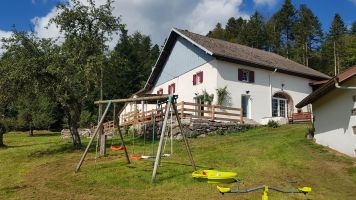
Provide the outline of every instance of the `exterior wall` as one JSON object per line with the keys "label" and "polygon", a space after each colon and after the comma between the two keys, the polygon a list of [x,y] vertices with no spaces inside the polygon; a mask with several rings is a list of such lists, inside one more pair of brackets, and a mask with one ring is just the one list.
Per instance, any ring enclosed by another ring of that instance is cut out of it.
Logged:
{"label": "exterior wall", "polygon": [[[217,88],[217,75],[216,60],[213,60],[189,71],[184,74],[162,84],[156,86],[148,93],[156,94],[159,89],[163,87],[163,93],[166,94],[168,93],[168,85],[175,83],[175,92],[178,96],[178,102],[183,101],[190,102],[194,102],[194,97],[201,94],[204,89],[210,94],[214,94],[214,99],[216,99],[216,93],[215,89]],[[197,85],[193,85],[193,75],[200,71],[203,71],[203,83],[197,83]]]}
{"label": "exterior wall", "polygon": [[158,79],[156,83],[157,86],[161,85],[175,78],[192,70],[197,67],[201,66],[206,63],[213,60],[214,58],[206,53],[202,50],[186,40],[179,35],[168,58],[164,66],[164,68]]}
{"label": "exterior wall", "polygon": [[[315,138],[317,143],[327,146],[350,156],[356,157],[356,135],[353,131],[353,126],[356,126],[356,116],[351,116],[351,110],[356,107],[356,101],[355,103],[352,97],[356,95],[356,90],[335,89],[313,103],[313,112],[315,119],[314,126],[315,124]],[[356,76],[354,78],[345,83],[343,86],[348,85],[356,86]]]}
{"label": "exterior wall", "polygon": [[[289,75],[277,72],[272,72],[267,70],[251,67],[236,64],[218,60],[218,66],[217,87],[220,88],[227,86],[229,93],[230,91],[231,98],[230,105],[234,107],[241,107],[241,95],[250,95],[250,118],[260,123],[262,122],[264,118],[272,116],[271,99],[271,90],[273,95],[274,93],[282,91],[282,83],[283,85],[283,91],[291,96],[293,102],[294,112],[296,112],[295,104],[296,104],[312,92],[312,89],[309,85],[311,80],[304,78]],[[238,69],[240,68],[254,71],[255,77],[255,83],[249,83],[238,81]],[[302,111],[307,111],[306,106]],[[271,82],[271,88],[269,87]]]}

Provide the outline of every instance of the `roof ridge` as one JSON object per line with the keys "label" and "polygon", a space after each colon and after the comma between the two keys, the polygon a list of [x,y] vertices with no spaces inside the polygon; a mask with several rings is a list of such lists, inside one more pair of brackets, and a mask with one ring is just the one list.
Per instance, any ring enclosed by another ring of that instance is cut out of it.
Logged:
{"label": "roof ridge", "polygon": [[[314,74],[314,76],[316,76],[326,78],[331,78],[321,72],[310,67],[308,67],[295,61],[278,54],[273,52],[256,48],[247,46],[242,44],[230,42],[222,39],[219,39],[206,36],[200,34],[177,28],[172,28],[174,29],[187,37],[189,37],[193,41],[197,43],[199,43],[198,41],[194,41],[196,40],[190,36],[192,35],[196,37],[204,38],[212,41],[213,44],[215,42],[222,45],[226,45],[233,46],[237,48],[244,49],[256,57],[259,57],[261,63],[262,62],[268,62],[268,64],[264,64],[260,63],[261,64],[267,66],[278,68],[283,70],[283,66],[282,65],[278,66],[278,62],[275,61],[277,60],[269,59],[265,58],[268,57],[272,57],[272,55],[275,59],[279,59],[281,61],[291,62],[298,66],[298,67],[303,68],[306,70],[310,70],[309,73],[308,72],[304,72],[304,73],[298,70],[293,69],[289,69],[289,71],[303,74],[309,74],[312,72],[316,73],[319,75]],[[226,56],[223,54],[214,52],[213,48],[205,45],[203,44],[199,44],[201,45],[205,48],[217,55]],[[240,58],[240,60],[244,60],[242,59]],[[252,60],[249,61],[252,62]]]}

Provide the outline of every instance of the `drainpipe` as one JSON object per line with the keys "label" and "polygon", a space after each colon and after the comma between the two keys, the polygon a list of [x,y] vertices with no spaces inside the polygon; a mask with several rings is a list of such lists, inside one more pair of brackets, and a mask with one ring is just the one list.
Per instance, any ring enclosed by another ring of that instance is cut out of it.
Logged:
{"label": "drainpipe", "polygon": [[271,75],[275,73],[276,71],[277,73],[277,68],[275,68],[273,72],[269,73],[269,80],[270,94],[270,114],[272,118],[272,90],[271,79]]}
{"label": "drainpipe", "polygon": [[339,89],[348,89],[352,90],[356,89],[356,87],[351,86],[351,87],[340,86],[337,80],[335,78],[335,87]]}

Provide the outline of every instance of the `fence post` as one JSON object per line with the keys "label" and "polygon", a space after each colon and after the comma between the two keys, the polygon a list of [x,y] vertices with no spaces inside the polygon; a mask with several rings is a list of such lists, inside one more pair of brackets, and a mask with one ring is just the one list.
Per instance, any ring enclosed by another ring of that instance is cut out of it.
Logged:
{"label": "fence post", "polygon": [[243,121],[243,108],[240,108],[240,122],[242,125]]}
{"label": "fence post", "polygon": [[211,112],[211,116],[213,121],[215,120],[215,106],[213,105],[211,105],[211,110],[212,108]]}
{"label": "fence post", "polygon": [[[185,118],[184,117],[184,101],[182,101],[181,104],[181,119]],[[178,116],[177,115],[177,117],[178,117]]]}

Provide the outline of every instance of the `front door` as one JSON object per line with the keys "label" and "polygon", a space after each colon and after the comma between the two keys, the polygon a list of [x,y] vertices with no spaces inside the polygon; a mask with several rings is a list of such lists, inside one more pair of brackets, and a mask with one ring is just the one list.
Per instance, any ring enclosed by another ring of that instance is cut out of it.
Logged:
{"label": "front door", "polygon": [[250,118],[251,118],[250,115],[250,96],[246,95],[242,95],[241,98],[241,107],[243,110],[243,117]]}
{"label": "front door", "polygon": [[274,97],[272,99],[272,116],[275,117],[286,117],[287,115],[287,99],[280,98]]}

